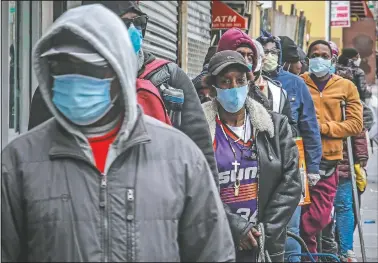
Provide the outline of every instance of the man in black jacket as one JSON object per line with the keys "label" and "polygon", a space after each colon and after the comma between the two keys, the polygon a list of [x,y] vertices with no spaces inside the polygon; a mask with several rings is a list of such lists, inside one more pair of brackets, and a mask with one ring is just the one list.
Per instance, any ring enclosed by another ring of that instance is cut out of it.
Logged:
{"label": "man in black jacket", "polygon": [[[182,112],[182,121],[179,129],[191,138],[203,152],[212,171],[216,182],[218,186],[217,170],[209,131],[202,108],[194,87],[188,76],[174,63],[169,63],[156,71],[149,79],[155,84],[159,84],[166,83],[170,86],[177,89],[182,89],[184,93],[184,102]],[[124,21],[125,25],[129,28],[132,23],[138,30],[145,31],[147,24],[146,14],[142,12],[137,4],[133,1],[83,1],[83,5],[98,3],[102,4],[106,7],[114,12]],[[30,113],[29,126],[29,130],[49,119],[52,115],[46,105],[41,96],[39,89],[38,87],[32,99]],[[138,62],[138,76],[142,74],[146,65],[155,60],[155,56],[139,47],[137,54]]]}
{"label": "man in black jacket", "polygon": [[356,49],[354,48],[344,48],[343,50],[342,48],[342,53],[339,57],[338,60],[338,64],[345,67],[350,68],[353,75],[353,79],[351,79],[357,87],[360,97],[360,99],[364,102],[371,97],[372,94],[368,87],[366,80],[365,73],[360,67],[361,59],[360,55]]}

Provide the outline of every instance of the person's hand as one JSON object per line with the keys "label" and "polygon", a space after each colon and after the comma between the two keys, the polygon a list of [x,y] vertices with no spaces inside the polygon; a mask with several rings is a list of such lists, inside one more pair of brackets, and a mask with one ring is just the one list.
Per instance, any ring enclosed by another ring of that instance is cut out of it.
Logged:
{"label": "person's hand", "polygon": [[319,174],[315,174],[309,173],[308,175],[307,173],[308,183],[310,187],[311,187],[316,185],[321,178]]}
{"label": "person's hand", "polygon": [[367,160],[361,160],[359,161],[361,168],[366,168],[367,164]]}
{"label": "person's hand", "polygon": [[310,173],[307,175],[308,179],[308,183],[310,187],[315,186],[317,183],[321,178],[319,174],[312,174]]}
{"label": "person's hand", "polygon": [[262,235],[261,234],[260,232],[259,232],[254,228],[253,227],[241,241],[240,243],[239,250],[251,250],[253,247],[257,247],[258,245],[257,240],[256,238]]}

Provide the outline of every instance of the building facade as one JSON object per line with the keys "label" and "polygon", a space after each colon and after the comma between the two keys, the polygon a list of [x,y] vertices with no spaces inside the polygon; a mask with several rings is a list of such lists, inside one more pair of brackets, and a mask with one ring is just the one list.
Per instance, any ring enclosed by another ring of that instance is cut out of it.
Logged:
{"label": "building facade", "polygon": [[[277,7],[282,6],[282,9],[285,14],[289,15],[293,4],[297,10],[304,11],[307,20],[311,21],[311,29],[309,37],[308,44],[318,39],[328,40],[329,23],[329,19],[330,1],[275,1]],[[342,32],[343,34],[342,28],[338,27],[331,27],[331,40],[337,44],[339,48],[342,48]]]}

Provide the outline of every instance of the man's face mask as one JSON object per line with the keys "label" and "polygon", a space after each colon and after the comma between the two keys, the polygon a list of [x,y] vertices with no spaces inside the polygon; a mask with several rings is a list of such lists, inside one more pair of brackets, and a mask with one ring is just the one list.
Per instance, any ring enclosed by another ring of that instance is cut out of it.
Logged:
{"label": "man's face mask", "polygon": [[128,31],[132,44],[134,48],[135,53],[138,53],[142,46],[143,42],[143,36],[142,31],[137,29],[132,23],[128,29]]}
{"label": "man's face mask", "polygon": [[259,79],[262,75],[262,69],[261,67],[259,71],[255,71],[254,74],[254,82],[258,81]]}
{"label": "man's face mask", "polygon": [[53,77],[53,96],[52,100],[57,109],[70,121],[77,125],[83,126],[90,125],[96,122],[106,115],[112,108],[118,96],[115,96],[112,100],[110,91],[112,82],[115,77],[108,77],[112,74],[109,66],[97,66],[87,63],[81,62],[75,63],[63,57],[61,58],[49,61],[50,72]]}
{"label": "man's face mask", "polygon": [[217,96],[216,98],[223,108],[225,110],[230,113],[235,113],[237,112],[243,107],[247,97],[248,93],[248,85],[245,85],[241,87],[236,87],[229,89],[221,89],[214,86],[215,87],[217,92]]}
{"label": "man's face mask", "polygon": [[96,122],[106,115],[112,108],[116,98],[112,102],[110,93],[111,83],[114,78],[102,79],[76,74],[64,75],[54,76],[53,91],[53,103],[64,116],[77,125],[83,126],[92,124]]}
{"label": "man's face mask", "polygon": [[310,73],[313,73],[316,77],[320,78],[325,76],[330,73],[332,64],[332,60],[330,59],[325,59],[321,57],[317,57],[309,59],[309,69]]}
{"label": "man's face mask", "polygon": [[199,98],[201,103],[202,104],[206,102],[211,101],[212,99],[209,95],[199,94]]}
{"label": "man's face mask", "polygon": [[278,54],[269,53],[266,57],[266,59],[263,66],[263,70],[266,72],[271,72],[275,70],[278,66]]}
{"label": "man's face mask", "polygon": [[143,32],[146,28],[147,23],[148,19],[148,16],[144,15],[143,15],[133,18],[124,18],[122,19],[124,23],[128,29],[128,32],[135,52],[138,53],[142,46],[143,42]]}
{"label": "man's face mask", "polygon": [[353,61],[353,64],[358,67],[360,66],[361,62],[361,58],[359,57],[358,59]]}

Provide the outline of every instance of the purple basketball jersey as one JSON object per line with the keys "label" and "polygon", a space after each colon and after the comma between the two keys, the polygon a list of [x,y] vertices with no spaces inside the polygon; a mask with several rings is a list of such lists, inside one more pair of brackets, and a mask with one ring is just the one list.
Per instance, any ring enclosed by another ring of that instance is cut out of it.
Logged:
{"label": "purple basketball jersey", "polygon": [[[252,156],[251,142],[248,142],[245,146],[241,141],[235,142],[236,138],[235,134],[226,126],[222,125],[236,153],[236,159],[239,164],[237,176],[234,170],[234,165],[232,164],[235,160],[234,155],[220,125],[219,121],[217,120],[214,145],[214,150],[219,172],[219,178],[221,198],[224,203],[228,204],[232,212],[238,214],[250,222],[256,223],[257,217],[257,200],[258,188],[257,184],[258,180],[257,175],[257,160],[253,160],[250,158],[245,158]],[[236,180],[236,176],[240,180],[239,195],[235,197],[235,191],[234,184]],[[241,149],[243,149],[243,157]]]}

